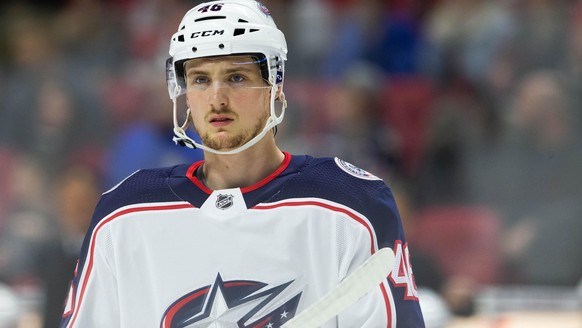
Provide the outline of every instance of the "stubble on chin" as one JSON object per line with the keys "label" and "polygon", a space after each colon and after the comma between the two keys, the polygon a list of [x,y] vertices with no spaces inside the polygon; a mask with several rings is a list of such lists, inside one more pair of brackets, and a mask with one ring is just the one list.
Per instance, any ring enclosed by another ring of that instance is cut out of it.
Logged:
{"label": "stubble on chin", "polygon": [[242,131],[238,133],[233,135],[229,134],[220,136],[211,136],[208,132],[200,136],[203,144],[208,147],[215,150],[224,151],[230,150],[238,148],[242,146],[257,135],[262,131],[265,125],[269,115],[265,115],[260,119],[254,127]]}

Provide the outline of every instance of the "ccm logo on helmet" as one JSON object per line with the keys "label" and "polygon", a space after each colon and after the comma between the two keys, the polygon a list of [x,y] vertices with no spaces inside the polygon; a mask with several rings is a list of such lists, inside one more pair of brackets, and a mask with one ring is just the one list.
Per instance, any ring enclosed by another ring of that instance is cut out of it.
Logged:
{"label": "ccm logo on helmet", "polygon": [[224,34],[224,30],[205,30],[207,31],[202,31],[194,32],[191,34],[191,38],[205,37],[217,35],[222,35]]}

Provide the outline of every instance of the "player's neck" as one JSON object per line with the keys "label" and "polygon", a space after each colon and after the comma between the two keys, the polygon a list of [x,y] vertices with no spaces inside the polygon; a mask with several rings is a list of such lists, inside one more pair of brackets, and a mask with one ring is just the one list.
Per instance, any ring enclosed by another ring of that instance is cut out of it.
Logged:
{"label": "player's neck", "polygon": [[284,155],[275,144],[273,140],[266,140],[268,137],[248,149],[236,154],[230,155],[218,155],[205,152],[205,162],[202,167],[203,183],[209,188],[213,190],[242,187],[247,187],[257,183],[272,173],[280,166],[284,159]]}

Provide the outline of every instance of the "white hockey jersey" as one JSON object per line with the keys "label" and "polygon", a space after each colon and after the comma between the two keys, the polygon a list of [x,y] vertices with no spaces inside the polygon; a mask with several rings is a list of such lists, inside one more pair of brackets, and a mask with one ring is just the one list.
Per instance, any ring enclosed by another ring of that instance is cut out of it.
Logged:
{"label": "white hockey jersey", "polygon": [[336,158],[316,158],[285,153],[285,161],[272,175],[251,187],[210,191],[194,175],[201,162],[168,168],[138,171],[103,195],[95,210],[90,228],[86,236],[62,320],[61,327],[261,327],[274,328],[280,326],[323,296],[381,247],[393,247],[397,259],[391,275],[376,289],[326,323],[323,327],[424,327],[401,223],[391,191],[384,182],[367,172]]}

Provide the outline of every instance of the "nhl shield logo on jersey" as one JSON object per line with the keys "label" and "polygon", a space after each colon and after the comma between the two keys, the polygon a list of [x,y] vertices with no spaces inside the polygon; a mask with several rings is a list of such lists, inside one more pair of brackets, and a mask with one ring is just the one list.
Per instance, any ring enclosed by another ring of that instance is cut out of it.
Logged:
{"label": "nhl shield logo on jersey", "polygon": [[231,194],[218,194],[215,204],[218,209],[220,209],[225,210],[233,206],[234,202],[234,196]]}
{"label": "nhl shield logo on jersey", "polygon": [[352,164],[340,159],[336,157],[335,160],[336,163],[342,170],[351,175],[358,178],[368,180],[381,180],[380,178]]}

